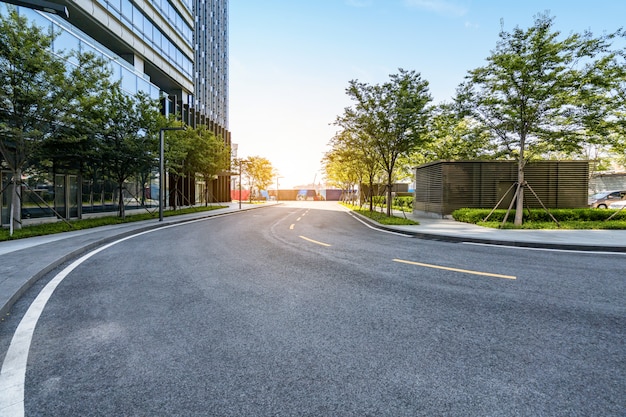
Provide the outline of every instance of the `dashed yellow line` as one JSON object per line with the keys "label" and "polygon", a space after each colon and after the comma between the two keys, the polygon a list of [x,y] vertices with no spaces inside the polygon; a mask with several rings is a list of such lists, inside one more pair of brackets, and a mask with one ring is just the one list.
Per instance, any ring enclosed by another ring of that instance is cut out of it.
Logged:
{"label": "dashed yellow line", "polygon": [[463,273],[477,275],[500,278],[505,279],[516,280],[516,276],[497,274],[485,272],[475,271],[448,267],[436,265],[417,262],[409,261],[398,259],[392,259],[396,262],[437,269],[447,270],[450,271]]}
{"label": "dashed yellow line", "polygon": [[291,230],[293,230],[295,228],[295,224],[291,224],[289,228]]}
{"label": "dashed yellow line", "polygon": [[325,243],[321,242],[311,239],[308,238],[300,235],[299,237],[303,239],[312,243],[314,243],[322,246],[329,247],[332,245]]}

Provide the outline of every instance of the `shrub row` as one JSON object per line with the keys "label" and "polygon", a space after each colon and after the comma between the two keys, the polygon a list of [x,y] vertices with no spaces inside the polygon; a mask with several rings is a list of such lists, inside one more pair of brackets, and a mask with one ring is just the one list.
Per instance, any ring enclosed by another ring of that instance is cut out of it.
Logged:
{"label": "shrub row", "polygon": [[[616,210],[604,209],[584,209],[550,209],[550,213],[559,221],[579,221],[583,222],[590,221],[604,221],[617,211]],[[483,221],[491,211],[491,209],[480,209],[464,208],[453,211],[452,215],[455,220],[468,223],[479,223]],[[526,209],[523,216],[524,221],[541,222],[551,222],[552,220],[548,213],[542,209]],[[493,212],[487,221],[502,222],[506,213],[506,209],[498,209]],[[623,210],[611,220],[626,220],[626,210]],[[512,223],[515,215],[515,210],[512,210],[507,221]]]}
{"label": "shrub row", "polygon": [[[393,199],[392,206],[395,208],[402,209],[406,208],[412,210],[413,206],[413,197],[409,196],[395,196]],[[384,206],[386,203],[386,196],[374,196],[372,197],[374,205],[380,206]]]}

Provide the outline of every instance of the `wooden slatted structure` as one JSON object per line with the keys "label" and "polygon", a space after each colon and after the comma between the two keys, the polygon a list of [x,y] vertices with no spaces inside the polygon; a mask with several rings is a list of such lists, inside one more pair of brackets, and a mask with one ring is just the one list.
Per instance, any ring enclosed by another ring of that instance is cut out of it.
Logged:
{"label": "wooden slatted structure", "polygon": [[[414,210],[444,216],[449,215],[455,210],[461,208],[493,208],[504,197],[498,208],[506,208],[510,204],[517,178],[517,163],[513,161],[439,161],[415,167],[415,189]],[[538,161],[527,164],[525,171],[525,179],[547,208],[579,208],[587,206],[589,173],[589,161]],[[540,208],[541,204],[530,191],[525,191],[526,206],[532,208]]]}

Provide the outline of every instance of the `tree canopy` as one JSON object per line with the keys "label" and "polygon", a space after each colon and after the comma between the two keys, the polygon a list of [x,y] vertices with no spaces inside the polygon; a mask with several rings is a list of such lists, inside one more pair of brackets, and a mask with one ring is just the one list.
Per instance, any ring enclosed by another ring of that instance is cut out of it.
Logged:
{"label": "tree canopy", "polygon": [[252,191],[255,190],[259,191],[266,189],[273,181],[275,175],[275,171],[270,161],[264,157],[256,156],[251,156],[246,159],[241,161],[242,174],[247,176],[249,180],[250,192],[251,190],[250,198],[252,198]]}
{"label": "tree canopy", "polygon": [[422,79],[420,73],[399,69],[397,74],[391,74],[389,81],[382,84],[371,85],[354,80],[350,81],[346,93],[354,102],[353,107],[345,110],[344,115],[336,120],[336,124],[350,131],[358,138],[363,140],[365,147],[375,153],[380,167],[386,174],[387,198],[387,215],[391,215],[392,189],[397,160],[409,154],[427,141],[426,129],[429,109],[428,104],[432,99],[428,91],[428,82]]}
{"label": "tree canopy", "polygon": [[524,204],[524,188],[528,187],[524,179],[524,166],[531,159],[551,151],[559,151],[567,154],[577,151],[593,136],[604,132],[604,118],[612,110],[605,98],[612,85],[606,77],[608,69],[617,70],[611,63],[616,59],[610,41],[616,34],[595,37],[589,32],[578,34],[574,33],[560,40],[560,33],[554,29],[554,19],[546,14],[536,16],[533,26],[525,30],[517,27],[511,32],[501,30],[495,50],[487,59],[487,65],[470,71],[458,90],[457,103],[463,111],[488,129],[498,150],[503,154],[518,161],[518,185],[516,193],[516,224],[521,224]]}
{"label": "tree canopy", "polygon": [[193,130],[193,146],[188,157],[188,167],[190,171],[198,173],[202,176],[205,183],[205,204],[213,200],[212,189],[213,183],[220,173],[227,171],[230,166],[230,150],[223,140],[219,138],[205,126],[202,125]]}
{"label": "tree canopy", "polygon": [[[0,163],[11,170],[13,181],[12,216],[11,227],[20,227],[21,203],[19,182],[25,169],[30,175],[53,170],[86,172],[117,184],[120,215],[124,216],[123,192],[130,178],[137,178],[143,190],[157,163],[158,131],[170,123],[160,114],[159,103],[142,92],[132,95],[122,90],[119,82],[113,82],[107,62],[91,53],[81,53],[77,51],[52,51],[51,46],[57,34],[45,32],[9,6],[8,13],[0,13],[0,134]],[[168,134],[166,154],[168,168],[172,174],[194,176],[197,171],[207,179],[226,169],[228,151],[223,142],[207,131],[200,129],[194,132],[179,132]],[[196,157],[196,167],[190,153]]]}

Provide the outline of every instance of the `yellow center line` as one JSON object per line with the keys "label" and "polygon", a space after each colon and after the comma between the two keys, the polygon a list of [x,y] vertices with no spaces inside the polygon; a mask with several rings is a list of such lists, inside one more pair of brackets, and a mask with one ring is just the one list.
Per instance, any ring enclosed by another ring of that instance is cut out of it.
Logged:
{"label": "yellow center line", "polygon": [[300,235],[299,237],[307,241],[323,246],[329,247],[332,245],[328,244],[314,240],[308,238]]}
{"label": "yellow center line", "polygon": [[446,270],[456,272],[478,275],[507,279],[516,280],[516,276],[497,274],[485,272],[475,271],[456,268],[447,267],[429,264],[417,262],[409,261],[398,259],[392,259],[396,262],[414,265],[430,268]]}
{"label": "yellow center line", "polygon": [[298,217],[296,221],[300,221],[301,219],[301,217],[299,217],[299,219]]}
{"label": "yellow center line", "polygon": [[295,224],[291,224],[289,228],[291,230],[293,230],[295,226]]}

